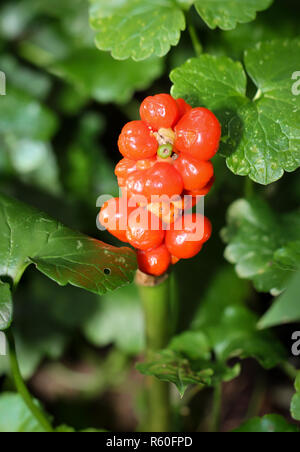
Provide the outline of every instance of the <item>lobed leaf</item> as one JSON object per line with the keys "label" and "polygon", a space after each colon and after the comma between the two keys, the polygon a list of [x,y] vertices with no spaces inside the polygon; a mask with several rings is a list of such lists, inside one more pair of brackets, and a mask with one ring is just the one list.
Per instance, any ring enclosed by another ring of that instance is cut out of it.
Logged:
{"label": "lobed leaf", "polygon": [[195,5],[199,14],[211,29],[214,29],[218,27],[224,30],[231,30],[235,28],[238,23],[246,23],[256,19],[256,13],[264,10],[271,6],[273,0],[201,0],[197,0]]}
{"label": "lobed leaf", "polygon": [[181,32],[186,28],[184,13],[178,5],[175,0],[115,0],[108,2],[105,0],[91,0],[90,18],[92,27],[96,30],[96,44],[100,50],[110,51],[113,57],[122,60],[132,57],[135,61],[140,61],[148,58],[154,55],[161,57],[167,54],[171,47],[179,42]]}
{"label": "lobed leaf", "polygon": [[[249,200],[242,199],[233,203],[229,209],[227,217],[227,227],[222,231],[223,238],[227,245],[225,252],[225,256],[228,261],[235,264],[237,273],[239,277],[252,280],[256,289],[263,292],[270,292],[274,295],[281,293],[286,287],[289,279],[293,273],[293,269],[283,265],[279,258],[282,248],[288,245],[291,239],[297,241],[300,237],[300,228],[295,228],[291,226],[300,220],[300,212],[297,210],[291,214],[287,214],[280,217],[272,212],[268,205],[263,201],[257,198]],[[285,259],[287,259],[287,253],[290,257],[288,246],[285,251]]]}
{"label": "lobed leaf", "polygon": [[265,185],[272,183],[281,178],[285,171],[292,172],[300,166],[300,98],[294,93],[292,76],[295,71],[295,61],[300,60],[300,43],[299,39],[281,41],[277,40],[258,44],[252,49],[245,52],[245,68],[258,89],[254,99],[250,100],[246,95],[246,76],[242,67],[239,63],[235,63],[229,58],[204,55],[189,61],[171,73],[171,79],[174,84],[172,92],[175,97],[183,97],[194,106],[202,105],[214,111],[221,122],[223,131],[220,153],[226,157],[228,167],[237,175],[248,176],[255,182]]}

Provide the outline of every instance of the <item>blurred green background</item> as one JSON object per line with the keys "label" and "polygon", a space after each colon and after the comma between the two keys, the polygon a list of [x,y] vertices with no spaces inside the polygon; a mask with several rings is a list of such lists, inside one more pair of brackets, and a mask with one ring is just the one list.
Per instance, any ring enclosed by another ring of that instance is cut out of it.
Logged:
{"label": "blurred green background", "polygon": [[[96,231],[96,199],[101,193],[117,195],[118,189],[113,173],[114,167],[120,158],[117,147],[118,136],[124,123],[137,117],[139,103],[146,95],[170,90],[169,71],[194,55],[188,34],[184,33],[180,45],[172,50],[166,58],[153,58],[140,63],[113,60],[109,54],[96,49],[88,20],[88,3],[84,0],[2,0],[0,10],[0,68],[7,76],[7,95],[0,98],[0,190],[45,211],[69,226],[110,243],[117,244],[110,235]],[[144,323],[140,304],[134,285],[100,298],[71,287],[61,288],[37,272],[28,270],[16,295],[15,305],[18,353],[23,374],[29,381],[32,392],[43,401],[57,422],[72,425],[77,428],[96,427],[112,430],[134,430],[144,409],[143,378],[134,368],[144,349]],[[177,330],[182,332],[195,317],[201,303],[212,303],[221,296],[247,303],[261,315],[270,305],[271,297],[255,293],[250,283],[238,279],[232,267],[225,263],[223,256],[224,248],[219,233],[225,223],[226,210],[233,201],[244,195],[245,179],[232,175],[221,156],[215,158],[216,184],[206,203],[206,210],[214,225],[214,237],[200,256],[191,261],[179,263],[175,268],[181,310]],[[197,16],[193,17],[204,49],[215,54],[225,54],[239,60],[244,49],[260,40],[278,37],[293,37],[299,33],[299,3],[291,1],[277,1],[271,9],[259,15],[257,20],[228,32],[210,31]],[[224,395],[226,410],[223,414],[223,430],[229,430],[239,425],[244,416],[251,395],[253,378],[260,378],[266,394],[263,403],[263,413],[272,411],[288,413],[289,389],[276,371],[265,375],[254,361],[248,360],[239,378],[226,386]],[[257,187],[277,210],[298,208],[300,193],[299,170],[267,188]],[[174,402],[178,410],[178,426],[185,431],[203,430],[209,413],[202,409],[211,392],[207,390],[195,397],[189,407],[174,394]],[[0,387],[4,390],[11,389],[7,360],[0,357]],[[290,328],[278,331],[282,341],[288,343]]]}

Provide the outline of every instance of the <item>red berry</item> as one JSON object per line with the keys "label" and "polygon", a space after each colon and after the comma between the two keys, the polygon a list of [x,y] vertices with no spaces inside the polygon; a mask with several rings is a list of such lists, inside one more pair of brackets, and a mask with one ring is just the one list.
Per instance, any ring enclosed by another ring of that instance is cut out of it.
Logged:
{"label": "red berry", "polygon": [[129,176],[138,170],[143,170],[151,168],[157,161],[156,156],[151,158],[137,161],[126,158],[123,158],[116,166],[115,170],[115,174],[118,179],[118,184],[122,187],[126,185],[126,181]]}
{"label": "red berry", "polygon": [[166,245],[171,255],[181,259],[187,259],[196,256],[201,250],[203,245],[211,236],[212,229],[210,221],[205,217],[199,214],[186,214],[180,219],[176,221],[171,230],[166,232]]}
{"label": "red berry", "polygon": [[151,126],[156,132],[161,128],[171,128],[175,125],[179,118],[179,109],[177,104],[175,100],[168,94],[160,94],[153,97],[147,97],[143,102],[140,109],[140,114],[141,118],[146,124]]}
{"label": "red berry", "polygon": [[115,174],[117,177],[119,186],[121,187],[125,186],[128,176],[137,170],[137,169],[136,165],[137,161],[126,158],[123,158],[116,166],[115,170]]}
{"label": "red berry", "polygon": [[156,276],[160,276],[164,274],[168,269],[171,263],[171,256],[167,249],[165,245],[158,246],[159,247],[149,251],[143,251],[139,250],[137,254],[138,260],[139,269],[143,272],[150,275]]}
{"label": "red berry", "polygon": [[185,100],[180,98],[176,100],[178,108],[179,108],[179,114],[180,118],[193,109],[192,108],[190,105],[185,102]]}
{"label": "red berry", "polygon": [[128,123],[123,129],[120,136],[118,141],[119,149],[121,153],[124,157],[134,160],[146,159],[152,157],[156,154],[158,147],[158,143],[155,137],[151,133],[150,128],[141,121],[134,121]]}
{"label": "red berry", "polygon": [[191,190],[186,190],[184,193],[184,195],[197,196],[206,196],[211,190],[215,181],[215,177],[212,177],[210,181],[207,184],[207,185],[200,189],[189,191]]}
{"label": "red berry", "polygon": [[131,196],[139,195],[140,196],[146,196],[145,181],[146,171],[135,171],[135,172],[128,176],[127,180],[126,181],[126,187],[128,195],[129,200]]}
{"label": "red berry", "polygon": [[221,136],[221,127],[219,122],[215,116],[211,111],[204,108],[195,108],[183,116],[176,126],[175,129],[176,136],[175,145],[176,148],[183,153],[189,154],[199,160],[210,160],[216,153],[218,149]]}
{"label": "red berry", "polygon": [[155,216],[151,214],[148,210],[143,208],[139,208],[134,211],[130,216],[128,224],[128,229],[126,235],[128,242],[134,247],[138,249],[146,251],[151,249],[156,248],[161,245],[165,237],[165,233],[162,229],[161,221]]}
{"label": "red berry", "polygon": [[185,190],[195,190],[200,189],[206,186],[213,176],[214,170],[212,163],[209,161],[200,161],[186,154],[183,154],[175,161],[174,166],[181,175],[183,180]]}
{"label": "red berry", "polygon": [[170,197],[181,194],[183,190],[183,181],[181,176],[178,172],[174,167],[174,166],[164,162],[158,162],[151,168],[146,172],[145,181],[145,192],[148,199],[153,195],[166,195]]}
{"label": "red berry", "polygon": [[126,235],[129,215],[131,214],[134,209],[128,208],[125,201],[121,198],[112,198],[103,205],[100,212],[99,219],[101,224],[113,235],[123,242],[127,242],[127,238]]}

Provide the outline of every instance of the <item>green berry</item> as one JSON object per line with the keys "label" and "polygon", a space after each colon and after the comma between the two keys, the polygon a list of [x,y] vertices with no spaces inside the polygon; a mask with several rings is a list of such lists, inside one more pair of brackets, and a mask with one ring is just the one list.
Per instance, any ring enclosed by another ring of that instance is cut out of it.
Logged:
{"label": "green berry", "polygon": [[157,153],[158,156],[163,159],[167,159],[167,158],[171,157],[171,156],[173,152],[173,146],[170,144],[164,144],[159,147]]}

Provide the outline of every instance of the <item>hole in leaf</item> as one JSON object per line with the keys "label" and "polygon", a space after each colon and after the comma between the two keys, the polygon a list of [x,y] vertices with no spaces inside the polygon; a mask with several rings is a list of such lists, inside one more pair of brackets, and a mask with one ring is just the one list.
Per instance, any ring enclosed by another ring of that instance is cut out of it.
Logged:
{"label": "hole in leaf", "polygon": [[109,268],[105,268],[104,270],[104,274],[108,276],[111,274],[111,270]]}

